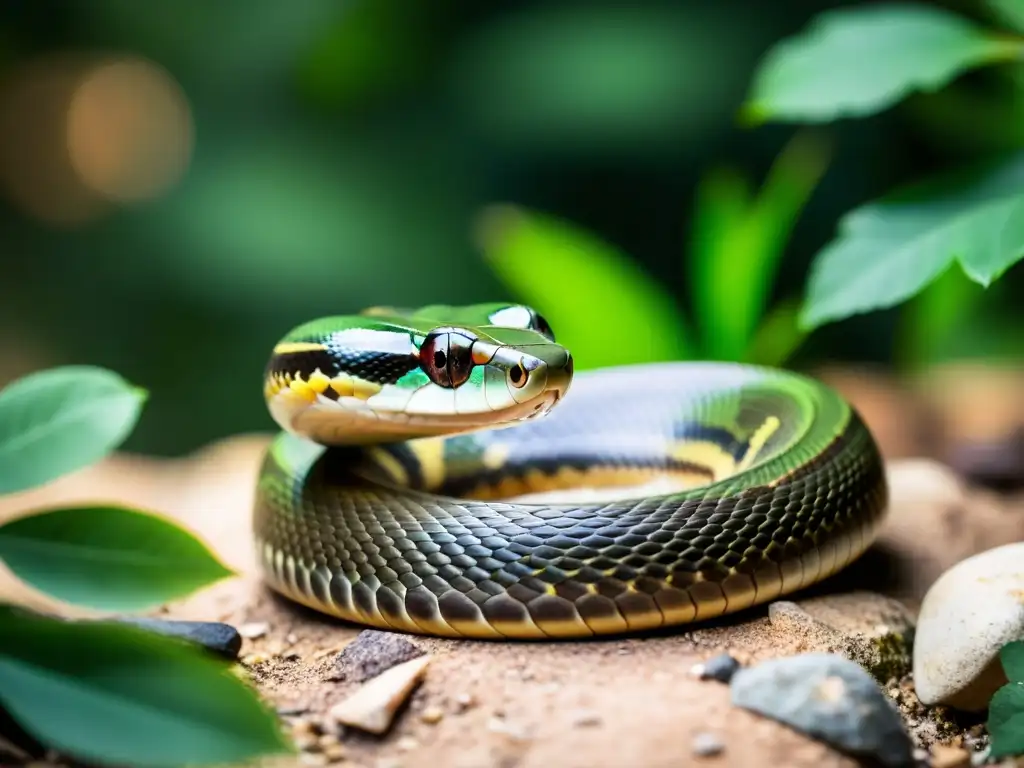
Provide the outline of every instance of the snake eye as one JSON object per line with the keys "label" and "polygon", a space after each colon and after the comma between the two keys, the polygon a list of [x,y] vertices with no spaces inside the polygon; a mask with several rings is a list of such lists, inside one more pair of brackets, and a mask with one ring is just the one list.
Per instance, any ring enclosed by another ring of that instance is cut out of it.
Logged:
{"label": "snake eye", "polygon": [[529,374],[521,364],[517,364],[508,370],[507,377],[509,382],[516,388],[521,388],[525,386],[529,378]]}
{"label": "snake eye", "polygon": [[433,383],[444,388],[458,388],[468,379],[473,367],[472,352],[472,339],[449,331],[429,333],[420,348],[420,367]]}

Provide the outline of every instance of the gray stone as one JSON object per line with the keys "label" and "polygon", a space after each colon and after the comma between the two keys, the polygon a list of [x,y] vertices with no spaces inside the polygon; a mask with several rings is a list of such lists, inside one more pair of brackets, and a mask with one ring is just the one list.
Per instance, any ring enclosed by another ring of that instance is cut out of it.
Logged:
{"label": "gray stone", "polygon": [[730,682],[734,674],[740,669],[740,662],[726,652],[715,656],[703,663],[700,675],[700,679],[705,680],[711,679],[726,683]]}
{"label": "gray stone", "polygon": [[694,738],[692,744],[692,750],[695,755],[702,757],[710,757],[719,755],[724,751],[725,745],[718,737],[711,733],[707,732],[699,732]]}
{"label": "gray stone", "polygon": [[913,654],[914,683],[919,698],[924,705],[944,704],[966,711],[980,711],[986,708],[992,695],[1006,680],[999,658],[999,651],[1007,642],[1024,639],[1024,543],[1015,543],[993,548],[962,560],[942,574],[928,590],[921,604]]}
{"label": "gray stone", "polygon": [[848,754],[873,758],[883,765],[897,767],[914,765],[913,746],[896,709],[864,667],[837,655],[813,653],[770,660],[736,672],[731,683],[732,704],[777,721]]}
{"label": "gray stone", "polygon": [[218,622],[189,621],[136,617],[124,617],[119,620],[123,623],[130,624],[163,635],[177,637],[201,646],[217,654],[233,660],[237,657],[243,640],[237,629],[230,625]]}
{"label": "gray stone", "polygon": [[379,675],[388,669],[423,655],[426,652],[406,639],[400,634],[376,630],[364,630],[338,654],[330,679],[363,682]]}

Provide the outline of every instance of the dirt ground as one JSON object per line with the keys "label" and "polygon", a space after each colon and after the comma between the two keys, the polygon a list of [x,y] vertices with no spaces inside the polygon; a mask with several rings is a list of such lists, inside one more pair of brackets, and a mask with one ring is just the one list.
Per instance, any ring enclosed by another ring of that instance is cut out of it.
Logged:
{"label": "dirt ground", "polygon": [[[635,638],[573,642],[513,643],[406,638],[431,656],[425,677],[384,737],[349,728],[337,733],[323,724],[326,711],[361,685],[358,681],[334,679],[335,656],[363,629],[319,616],[272,596],[254,578],[247,531],[254,477],[267,434],[225,440],[182,460],[166,461],[123,454],[39,490],[2,499],[0,517],[65,501],[120,501],[170,515],[199,535],[240,575],[165,609],[168,617],[226,621],[236,626],[266,622],[266,634],[243,641],[242,660],[269,699],[278,706],[310,749],[297,758],[274,765],[338,765],[369,768],[432,766],[459,768],[671,766],[853,766],[858,762],[776,723],[730,706],[728,686],[692,677],[691,666],[725,650],[745,662],[823,647],[830,640],[769,619],[766,605],[719,622]],[[820,373],[854,400],[875,432],[888,459],[892,493],[891,517],[878,543],[860,562],[806,594],[787,597],[836,631],[838,638],[870,635],[881,624],[899,623],[901,610],[912,616],[925,590],[943,570],[964,557],[1004,542],[1024,540],[1024,492],[987,490],[967,482],[947,467],[964,437],[984,441],[1000,437],[1008,423],[1022,424],[1021,373],[952,368],[930,375],[911,393],[876,375],[837,369]],[[959,743],[977,721],[919,712],[905,678],[890,685],[890,696],[906,704],[907,723],[919,747]],[[14,593],[30,604],[66,610],[19,586],[0,566],[0,595]],[[717,755],[698,755],[707,741],[718,741]]]}

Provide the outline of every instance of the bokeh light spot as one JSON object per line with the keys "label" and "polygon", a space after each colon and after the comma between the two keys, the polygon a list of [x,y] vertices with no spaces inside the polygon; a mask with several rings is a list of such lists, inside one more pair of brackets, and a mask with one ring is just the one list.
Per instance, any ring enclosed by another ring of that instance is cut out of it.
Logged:
{"label": "bokeh light spot", "polygon": [[71,164],[83,183],[101,195],[115,201],[128,202],[150,199],[164,192],[181,178],[185,171],[192,153],[193,133],[191,114],[185,97],[175,81],[162,69],[149,62],[141,60],[122,60],[98,66],[87,73],[73,95],[68,109],[67,140]]}

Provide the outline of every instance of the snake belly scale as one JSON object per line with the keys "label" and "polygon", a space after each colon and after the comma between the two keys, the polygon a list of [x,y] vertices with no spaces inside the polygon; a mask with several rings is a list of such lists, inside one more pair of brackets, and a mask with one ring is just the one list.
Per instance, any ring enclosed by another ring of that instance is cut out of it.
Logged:
{"label": "snake belly scale", "polygon": [[818,582],[849,564],[871,544],[886,513],[888,494],[879,448],[857,412],[832,389],[804,375],[748,365],[707,362],[649,363],[573,373],[572,357],[534,309],[513,303],[458,307],[376,308],[354,316],[321,319],[298,327],[278,343],[265,372],[264,391],[270,412],[282,428],[267,451],[257,482],[253,529],[260,573],[270,588],[306,606],[359,624],[420,634],[481,638],[572,638],[625,633],[700,621],[757,605]]}

